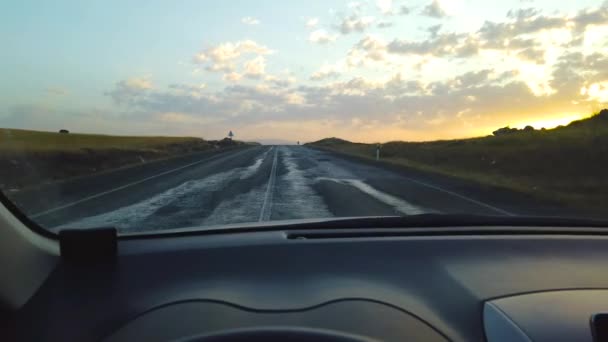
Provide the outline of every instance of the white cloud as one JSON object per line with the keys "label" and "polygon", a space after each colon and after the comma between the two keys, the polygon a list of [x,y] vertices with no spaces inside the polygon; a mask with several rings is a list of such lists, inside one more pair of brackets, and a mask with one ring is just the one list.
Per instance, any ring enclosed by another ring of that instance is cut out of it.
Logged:
{"label": "white cloud", "polygon": [[319,70],[315,72],[311,75],[310,80],[317,81],[339,77],[343,68],[339,66],[327,64],[324,64]]}
{"label": "white cloud", "polygon": [[134,77],[136,78],[130,78],[125,81],[124,81],[126,86],[132,89],[145,90],[154,88],[153,87],[153,85],[149,78],[140,78]]}
{"label": "white cloud", "polygon": [[249,17],[243,17],[241,20],[242,23],[248,25],[259,25],[261,21],[255,18],[251,17],[247,16]]}
{"label": "white cloud", "polygon": [[259,56],[255,58],[244,63],[244,76],[251,79],[260,79],[265,73],[266,62],[264,56]]}
{"label": "white cloud", "polygon": [[393,13],[392,2],[392,0],[376,0],[376,5],[382,14],[386,15],[391,14]]}
{"label": "white cloud", "polygon": [[193,58],[193,62],[196,64],[202,64],[211,63],[207,66],[207,70],[212,71],[218,71],[229,72],[235,69],[234,61],[241,57],[243,55],[251,54],[258,55],[266,55],[271,54],[274,52],[267,47],[251,40],[243,40],[245,41],[230,42],[226,42],[205,50],[197,54]]}
{"label": "white cloud", "polygon": [[305,24],[307,28],[311,28],[311,29],[317,26],[319,22],[319,18],[309,18],[306,22],[306,24]]}
{"label": "white cloud", "polygon": [[348,53],[346,62],[348,66],[353,67],[371,65],[375,63],[388,61],[387,44],[383,39],[377,36],[367,35],[356,44]]}
{"label": "white cloud", "polygon": [[595,101],[602,103],[608,103],[608,81],[603,82],[594,83],[586,87],[581,88],[580,95],[587,96],[588,100]]}
{"label": "white cloud", "polygon": [[242,75],[236,72],[231,72],[223,75],[223,80],[231,82],[237,82],[241,80],[242,79]]}
{"label": "white cloud", "polygon": [[[234,42],[226,42],[207,49],[197,54],[193,58],[193,63],[205,65],[205,70],[213,72],[224,72],[223,79],[230,82],[237,82],[244,76],[248,78],[259,78],[264,74],[265,62],[264,56],[274,53],[274,51],[263,45],[257,43],[251,40],[245,40]],[[241,73],[237,72],[237,65],[242,61],[245,70]],[[255,57],[245,62],[242,60],[253,55]]]}
{"label": "white cloud", "polygon": [[323,29],[319,29],[310,33],[308,40],[313,43],[320,44],[326,44],[332,42],[336,40],[337,36],[329,33],[325,30]]}

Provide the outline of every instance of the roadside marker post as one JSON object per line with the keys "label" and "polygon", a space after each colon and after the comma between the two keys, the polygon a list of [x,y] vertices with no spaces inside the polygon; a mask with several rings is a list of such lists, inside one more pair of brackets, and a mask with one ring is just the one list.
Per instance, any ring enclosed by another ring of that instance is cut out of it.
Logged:
{"label": "roadside marker post", "polygon": [[379,161],[380,156],[380,152],[381,144],[378,144],[376,150],[376,160]]}

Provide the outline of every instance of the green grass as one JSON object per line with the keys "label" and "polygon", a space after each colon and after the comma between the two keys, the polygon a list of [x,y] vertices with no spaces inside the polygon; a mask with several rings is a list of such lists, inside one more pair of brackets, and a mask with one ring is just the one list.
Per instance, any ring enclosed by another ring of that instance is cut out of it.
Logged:
{"label": "green grass", "polygon": [[91,150],[107,150],[111,149],[130,150],[155,150],[162,149],[168,145],[181,144],[199,144],[204,143],[204,139],[187,137],[151,137],[129,136],[119,136],[84,134],[62,134],[58,133],[13,129],[0,129],[0,153],[58,152],[56,151],[65,152],[82,150],[86,149]]}
{"label": "green grass", "polygon": [[11,129],[0,129],[0,189],[17,190],[110,170],[146,163],[157,160],[175,157],[191,153],[239,145],[236,141],[231,144],[188,137],[169,137],[119,136],[84,134],[62,134],[58,133]]}
{"label": "green grass", "polygon": [[[527,132],[520,132],[508,135],[456,140],[424,142],[403,142],[399,141],[382,144],[381,152],[382,160],[386,162],[457,177],[489,185],[502,187],[534,195],[540,198],[555,200],[581,207],[608,209],[608,117],[597,115],[590,118],[574,122],[567,126],[550,130]],[[344,153],[370,158],[374,158],[375,154],[376,144],[353,143],[338,139],[330,138],[310,144]]]}

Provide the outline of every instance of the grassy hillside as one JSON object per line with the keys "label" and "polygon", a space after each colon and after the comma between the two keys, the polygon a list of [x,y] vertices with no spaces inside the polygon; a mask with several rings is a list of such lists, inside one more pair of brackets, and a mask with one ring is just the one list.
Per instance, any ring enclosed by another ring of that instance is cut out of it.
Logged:
{"label": "grassy hillside", "polygon": [[[453,176],[486,184],[503,187],[548,199],[557,200],[577,206],[608,210],[608,110],[589,118],[574,122],[567,126],[548,130],[521,131],[503,135],[469,139],[426,142],[391,142],[381,145],[381,159],[385,162]],[[375,156],[376,144],[353,143],[335,138],[328,138],[309,145],[344,153],[370,158]]]}
{"label": "grassy hillside", "polygon": [[151,137],[78,134],[69,134],[11,129],[0,129],[0,190],[15,190],[44,183],[52,182],[103,171],[191,153],[243,144],[235,141],[207,141],[199,138],[185,137]]}
{"label": "grassy hillside", "polygon": [[47,132],[12,129],[0,129],[0,153],[46,152],[61,151],[61,152],[89,150],[105,150],[109,149],[157,151],[166,149],[172,146],[179,147],[185,144],[195,146],[208,145],[205,141],[199,138],[181,137],[155,137],[121,136],[83,134],[63,134],[51,132]]}

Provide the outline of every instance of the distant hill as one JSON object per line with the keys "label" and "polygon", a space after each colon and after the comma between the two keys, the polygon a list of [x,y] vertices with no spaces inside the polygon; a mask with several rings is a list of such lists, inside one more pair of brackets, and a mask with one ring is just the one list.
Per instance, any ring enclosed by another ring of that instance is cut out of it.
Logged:
{"label": "distant hill", "polygon": [[[514,134],[500,134],[493,136],[478,138],[424,142],[408,142],[398,141],[381,144],[381,161],[426,171],[445,174],[490,185],[503,187],[552,200],[557,200],[582,208],[591,207],[608,211],[608,110],[605,109],[589,118],[573,122],[568,125],[546,130],[519,130]],[[327,138],[307,145],[326,149],[372,159],[375,157],[376,144],[353,143],[337,138]]]}
{"label": "distant hill", "polygon": [[352,144],[352,142],[342,139],[334,137],[330,138],[325,138],[315,142],[304,144],[306,145],[327,146],[331,146],[343,144]]}
{"label": "distant hill", "polygon": [[258,139],[257,142],[263,145],[296,145],[297,141],[288,140],[282,139]]}

